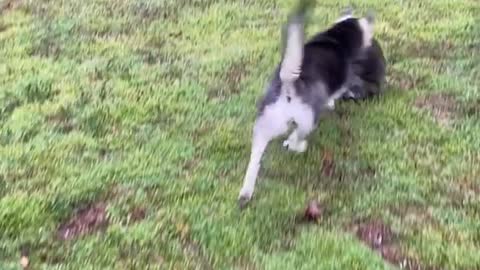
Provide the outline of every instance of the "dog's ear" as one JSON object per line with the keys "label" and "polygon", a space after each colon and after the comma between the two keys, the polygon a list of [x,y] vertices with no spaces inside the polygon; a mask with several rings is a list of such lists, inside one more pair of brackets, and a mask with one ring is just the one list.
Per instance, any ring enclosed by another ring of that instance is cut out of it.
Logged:
{"label": "dog's ear", "polygon": [[359,24],[361,29],[363,33],[363,43],[364,47],[369,47],[371,46],[374,33],[374,27],[375,19],[373,11],[369,10],[365,16],[364,18],[359,19]]}
{"label": "dog's ear", "polygon": [[313,6],[313,0],[300,0],[292,14],[290,16],[286,24],[283,28],[282,35],[282,61],[280,69],[280,78],[282,82],[294,82],[300,76],[301,70],[301,65],[303,61],[303,50],[305,34],[305,25],[308,9]]}
{"label": "dog's ear", "polygon": [[338,23],[348,19],[353,18],[353,16],[354,10],[352,6],[347,6],[347,7],[343,9],[340,13],[340,14],[339,18],[334,22],[337,23]]}

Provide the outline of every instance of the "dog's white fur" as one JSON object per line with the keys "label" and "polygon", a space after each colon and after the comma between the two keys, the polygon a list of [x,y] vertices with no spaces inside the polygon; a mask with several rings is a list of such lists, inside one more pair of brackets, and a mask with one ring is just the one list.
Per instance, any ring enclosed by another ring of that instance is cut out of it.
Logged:
{"label": "dog's white fur", "polygon": [[[302,153],[307,149],[307,142],[306,138],[310,132],[314,129],[314,113],[313,109],[302,101],[300,97],[295,94],[295,88],[293,84],[300,74],[303,55],[303,24],[300,22],[292,22],[287,29],[287,45],[285,49],[285,55],[281,65],[280,76],[283,84],[281,93],[277,101],[265,107],[263,113],[256,119],[253,130],[253,136],[251,154],[247,170],[242,187],[239,194],[239,199],[240,203],[245,203],[249,201],[253,194],[263,154],[270,141],[286,133],[288,130],[290,122],[294,121],[297,125],[283,145],[291,151]],[[373,35],[373,26],[367,19],[363,18],[359,20],[361,28],[363,32],[363,47],[371,46]],[[341,97],[347,89],[344,87],[329,97],[325,105],[333,110],[335,100]],[[336,21],[341,21],[352,17],[352,14],[347,14]],[[286,101],[289,97],[290,102]]]}
{"label": "dog's white fur", "polygon": [[[359,21],[360,27],[362,28],[364,35],[363,37],[364,47],[369,47],[371,46],[371,42],[373,38],[373,23],[371,22],[366,18],[361,18]],[[335,21],[335,23],[339,23],[348,19],[354,18],[353,9],[349,8],[347,8],[342,16]]]}
{"label": "dog's white fur", "polygon": [[362,28],[363,34],[363,47],[366,48],[371,46],[372,45],[373,33],[373,24],[370,22],[369,22],[367,18],[361,18],[359,21],[360,27]]}
{"label": "dog's white fur", "polygon": [[266,107],[262,115],[258,117],[254,125],[253,132],[252,151],[243,186],[240,192],[239,197],[249,200],[253,193],[260,165],[261,158],[269,142],[275,138],[286,133],[290,122],[294,121],[298,125],[285,142],[284,140],[284,146],[288,147],[291,151],[302,152],[306,150],[307,143],[305,137],[310,133],[314,126],[314,113],[311,107],[302,102],[298,96],[291,96],[291,101],[288,103],[285,95],[283,91],[277,102],[271,104]]}

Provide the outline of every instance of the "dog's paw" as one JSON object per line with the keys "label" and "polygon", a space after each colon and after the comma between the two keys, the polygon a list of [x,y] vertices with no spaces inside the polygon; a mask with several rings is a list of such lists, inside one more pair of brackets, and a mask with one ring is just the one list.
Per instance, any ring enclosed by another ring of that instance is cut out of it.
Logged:
{"label": "dog's paw", "polygon": [[307,141],[305,140],[298,142],[294,148],[292,148],[293,151],[301,153],[305,152],[307,148]]}
{"label": "dog's paw", "polygon": [[335,108],[335,100],[332,99],[330,100],[326,103],[326,107],[330,110],[334,110]]}
{"label": "dog's paw", "polygon": [[253,192],[254,191],[243,188],[242,189],[239,194],[238,201],[238,205],[240,209],[242,209],[246,207],[246,206],[250,201],[252,197]]}
{"label": "dog's paw", "polygon": [[289,150],[290,142],[288,139],[286,140],[284,140],[283,143],[283,147],[287,150]]}
{"label": "dog's paw", "polygon": [[308,142],[305,140],[298,142],[293,142],[289,140],[285,140],[283,143],[283,147],[288,150],[291,151],[299,153],[302,153],[306,151]]}

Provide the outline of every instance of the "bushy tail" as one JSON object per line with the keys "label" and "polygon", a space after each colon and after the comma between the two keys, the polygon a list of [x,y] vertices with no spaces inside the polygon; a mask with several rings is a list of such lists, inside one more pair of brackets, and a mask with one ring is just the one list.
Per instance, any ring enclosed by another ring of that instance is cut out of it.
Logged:
{"label": "bushy tail", "polygon": [[305,33],[305,24],[307,12],[313,6],[314,0],[299,0],[282,31],[282,61],[280,69],[280,78],[283,83],[291,83],[298,79],[300,75],[303,58],[303,52]]}

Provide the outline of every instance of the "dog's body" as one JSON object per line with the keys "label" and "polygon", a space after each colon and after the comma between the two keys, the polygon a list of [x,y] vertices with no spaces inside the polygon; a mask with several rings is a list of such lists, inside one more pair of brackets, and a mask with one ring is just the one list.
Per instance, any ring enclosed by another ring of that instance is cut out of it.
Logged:
{"label": "dog's body", "polygon": [[261,158],[267,146],[271,140],[287,132],[291,122],[297,126],[283,144],[287,149],[297,152],[305,152],[307,145],[306,138],[316,126],[323,111],[333,109],[335,100],[341,98],[355,98],[366,97],[371,90],[365,90],[367,85],[375,87],[377,82],[372,83],[361,77],[367,74],[365,67],[358,69],[358,65],[369,63],[372,51],[378,44],[372,46],[373,34],[373,20],[365,18],[352,18],[351,13],[346,15],[327,30],[316,35],[307,43],[303,45],[305,5],[293,17],[287,25],[287,32],[282,62],[275,71],[264,96],[260,103],[253,131],[252,151],[244,183],[239,195],[239,202],[242,207],[251,199],[260,165]]}

